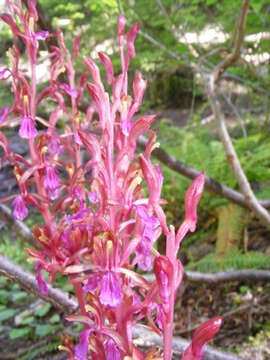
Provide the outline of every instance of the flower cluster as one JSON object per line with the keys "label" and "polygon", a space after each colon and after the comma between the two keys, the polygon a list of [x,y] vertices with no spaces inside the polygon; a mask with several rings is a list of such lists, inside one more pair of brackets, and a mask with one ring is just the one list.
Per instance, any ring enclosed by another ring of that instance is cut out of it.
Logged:
{"label": "flower cluster", "polygon": [[[138,23],[126,32],[126,18],[120,14],[118,21],[118,39],[122,72],[116,76],[110,57],[99,52],[99,59],[104,68],[108,85],[106,90],[97,64],[90,58],[84,57],[85,72],[76,77],[74,63],[79,54],[79,37],[75,38],[72,55],[66,47],[60,30],[51,35],[46,31],[35,32],[38,19],[35,0],[28,0],[28,7],[24,10],[20,1],[8,0],[9,14],[1,14],[1,19],[10,26],[13,35],[24,42],[30,66],[30,78],[20,68],[20,52],[15,44],[12,49],[13,62],[10,68],[5,67],[0,72],[0,79],[9,80],[14,94],[14,102],[12,108],[4,107],[0,115],[0,128],[7,126],[10,119],[19,121],[19,136],[29,143],[29,158],[24,158],[11,151],[4,132],[0,132],[0,142],[4,150],[3,162],[8,161],[13,165],[19,191],[13,202],[15,219],[25,220],[30,205],[43,215],[44,225],[32,228],[37,249],[27,249],[30,258],[35,261],[36,276],[40,293],[46,295],[48,288],[43,276],[45,270],[52,282],[57,272],[68,276],[73,285],[79,306],[79,313],[66,317],[70,321],[81,322],[85,326],[75,347],[66,336],[63,348],[69,352],[71,359],[83,360],[88,359],[110,360],[131,359],[161,359],[161,353],[155,349],[143,354],[132,341],[132,329],[136,323],[144,321],[155,332],[164,336],[163,359],[168,360],[172,358],[173,313],[175,298],[183,277],[183,267],[177,256],[181,241],[187,233],[195,231],[197,218],[196,209],[204,187],[204,172],[194,180],[187,191],[185,203],[186,217],[176,233],[173,226],[168,226],[162,206],[165,202],[161,197],[163,179],[161,167],[152,163],[150,154],[157,145],[155,132],[149,130],[155,115],[137,116],[147,84],[139,71],[134,77],[132,95],[128,93],[128,66],[135,53],[134,43],[139,29]],[[39,41],[45,41],[52,36],[59,45],[49,47],[50,69],[50,84],[37,94],[36,71]],[[201,359],[203,345],[214,336],[221,324],[221,318],[215,318],[202,325],[196,332],[191,345],[185,352],[182,359]],[[46,119],[39,118],[37,108],[43,101],[55,107]],[[136,156],[136,145],[139,135],[148,133],[148,140],[144,153]],[[154,244],[163,232],[166,239],[166,254],[160,255]],[[136,269],[155,272],[155,282],[148,281]],[[81,111],[82,100],[88,93],[92,100],[85,112]],[[57,122],[64,116],[68,120],[62,133],[57,129]]]}

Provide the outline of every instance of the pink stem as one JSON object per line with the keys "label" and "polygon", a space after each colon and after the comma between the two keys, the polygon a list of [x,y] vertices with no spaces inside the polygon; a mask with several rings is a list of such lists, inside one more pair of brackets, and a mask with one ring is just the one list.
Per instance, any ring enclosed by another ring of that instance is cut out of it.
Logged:
{"label": "pink stem", "polygon": [[74,288],[75,294],[77,298],[80,310],[82,314],[88,316],[88,315],[85,308],[85,301],[83,292],[81,283],[77,282],[72,280],[72,283]]}
{"label": "pink stem", "polygon": [[[28,45],[27,50],[28,56],[31,66],[31,90],[30,109],[30,113],[33,120],[35,121],[36,111],[36,56],[32,59],[29,47]],[[54,219],[50,211],[49,207],[47,203],[43,202],[41,206],[42,206],[42,214],[45,221],[47,225],[51,227],[55,225]],[[46,192],[42,185],[41,177],[38,169],[34,173],[34,175],[38,193],[41,198],[47,198]],[[38,162],[38,155],[35,148],[35,144],[34,139],[29,139],[29,146],[31,159],[33,165]]]}
{"label": "pink stem", "polygon": [[174,311],[175,277],[176,265],[177,253],[175,247],[175,236],[174,229],[171,228],[170,232],[166,239],[166,255],[169,259],[173,265],[174,270],[173,273],[172,285],[171,294],[169,300],[169,309],[168,314],[164,315],[165,319],[164,324],[163,340],[164,350],[164,360],[172,360],[172,347],[173,329]]}

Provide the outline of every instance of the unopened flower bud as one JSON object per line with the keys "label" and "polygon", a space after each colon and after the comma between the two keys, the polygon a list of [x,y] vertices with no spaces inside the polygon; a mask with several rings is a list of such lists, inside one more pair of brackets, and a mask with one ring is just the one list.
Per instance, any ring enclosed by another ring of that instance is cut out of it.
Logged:
{"label": "unopened flower bud", "polygon": [[191,343],[184,353],[181,360],[201,360],[202,358],[204,345],[212,339],[216,334],[219,330],[222,324],[222,317],[216,317],[212,319],[205,322],[201,325],[198,328],[195,332]]}

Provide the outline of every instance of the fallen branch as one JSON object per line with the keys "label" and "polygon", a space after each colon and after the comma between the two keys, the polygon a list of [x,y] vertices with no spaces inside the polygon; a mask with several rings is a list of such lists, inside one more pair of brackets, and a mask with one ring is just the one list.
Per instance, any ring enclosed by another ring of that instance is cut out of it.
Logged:
{"label": "fallen branch", "polygon": [[[58,310],[67,314],[75,312],[78,308],[76,300],[72,298],[68,294],[61,290],[48,285],[48,296],[41,296],[38,291],[35,276],[10,260],[0,254],[0,274],[7,277],[12,281],[17,283],[28,292],[32,293],[40,297],[45,301],[51,303]],[[142,348],[155,347],[162,347],[162,338],[143,326],[138,325],[134,327],[133,334],[136,344]],[[207,346],[204,353],[204,359],[211,360],[242,360],[238,356],[220,351]],[[185,349],[189,344],[189,342],[183,339],[174,337],[173,342],[173,347],[174,355],[181,355]]]}
{"label": "fallen branch", "polygon": [[249,2],[249,0],[243,0],[241,14],[239,20],[239,28],[235,47],[232,53],[226,57],[224,61],[217,66],[209,77],[207,87],[207,91],[210,104],[216,120],[217,128],[222,143],[229,163],[240,188],[245,198],[249,208],[250,208],[261,222],[270,230],[270,215],[266,209],[259,203],[242,168],[225,123],[224,115],[222,112],[220,104],[215,93],[216,89],[216,85],[222,73],[237,60],[240,54],[240,50],[244,35],[245,26]]}
{"label": "fallen branch", "polygon": [[[203,283],[201,282],[212,284],[216,284],[225,282],[238,281],[266,281],[266,282],[270,281],[270,270],[265,270],[246,269],[242,270],[231,270],[223,272],[209,273],[205,273],[194,271],[184,271],[184,280],[194,283]],[[153,274],[143,276],[150,282],[153,282],[155,278]]]}
{"label": "fallen branch", "polygon": [[232,270],[224,272],[210,273],[204,273],[192,271],[187,271],[183,274],[187,280],[191,282],[199,282],[199,283],[203,282],[215,284],[224,282],[235,281],[270,281],[270,270],[262,270],[246,269],[244,270]]}

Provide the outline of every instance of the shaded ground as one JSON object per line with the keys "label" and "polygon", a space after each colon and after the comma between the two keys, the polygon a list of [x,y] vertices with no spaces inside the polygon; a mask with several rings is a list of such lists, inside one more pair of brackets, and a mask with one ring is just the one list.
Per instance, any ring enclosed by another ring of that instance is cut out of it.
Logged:
{"label": "shaded ground", "polygon": [[224,316],[224,322],[220,331],[213,341],[214,345],[228,351],[235,351],[235,349],[248,348],[248,342],[249,340],[251,349],[253,345],[251,337],[258,335],[261,330],[265,330],[268,335],[264,338],[258,339],[258,348],[261,347],[260,354],[257,349],[256,355],[249,353],[245,353],[245,359],[251,359],[256,360],[269,359],[270,349],[270,284],[259,283],[253,284],[233,282],[219,285],[208,285],[204,284],[198,285],[184,284],[182,289],[183,293],[177,302],[175,316],[175,334],[184,337],[189,337],[197,326],[204,320],[219,315]]}

